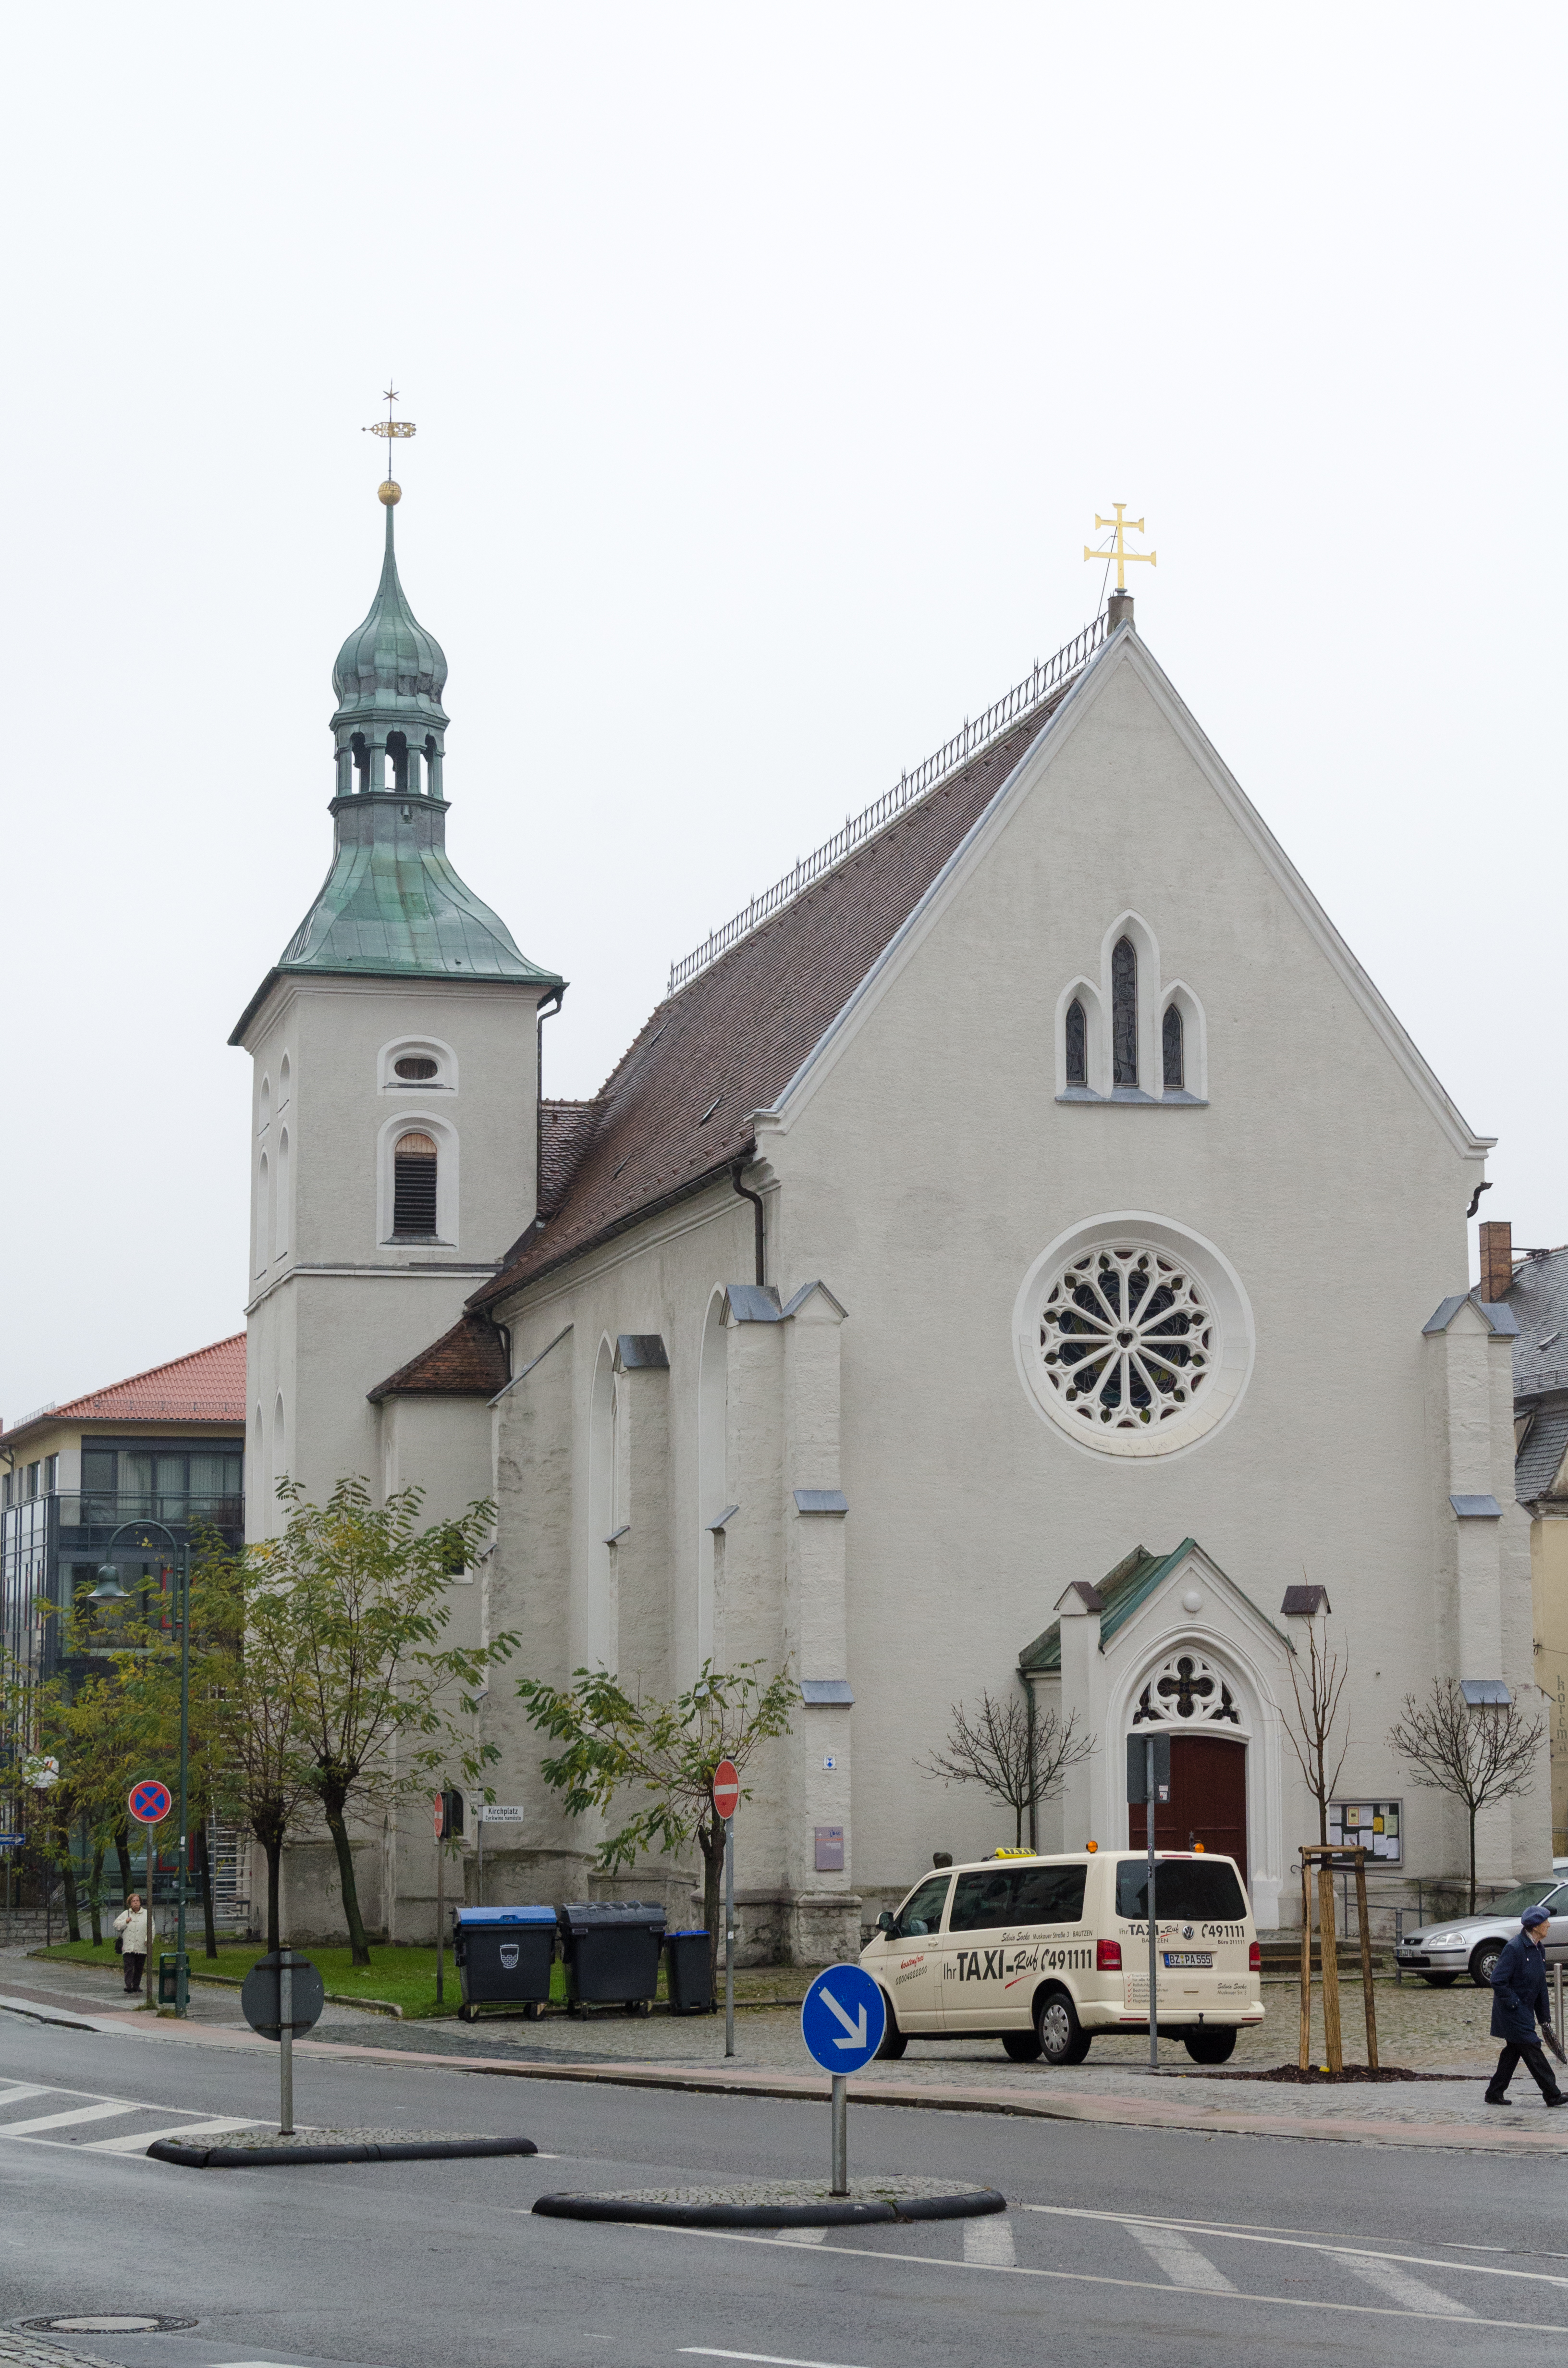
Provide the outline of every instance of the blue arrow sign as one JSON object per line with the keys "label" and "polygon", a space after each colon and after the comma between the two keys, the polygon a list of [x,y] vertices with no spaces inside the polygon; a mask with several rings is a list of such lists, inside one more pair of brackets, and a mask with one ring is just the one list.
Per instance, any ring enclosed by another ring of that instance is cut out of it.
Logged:
{"label": "blue arrow sign", "polygon": [[834,2074],[857,2072],[876,2055],[885,2032],[886,2007],[878,1981],[857,1964],[838,1964],[824,1970],[812,1982],[801,2006],[801,2031],[806,2048],[817,2065]]}

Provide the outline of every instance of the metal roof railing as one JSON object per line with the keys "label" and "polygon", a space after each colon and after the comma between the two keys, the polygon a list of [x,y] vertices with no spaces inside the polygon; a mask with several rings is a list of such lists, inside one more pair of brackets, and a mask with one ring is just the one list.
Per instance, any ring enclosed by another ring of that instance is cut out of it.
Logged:
{"label": "metal roof railing", "polygon": [[670,996],[815,880],[949,778],[1056,693],[1083,667],[1107,637],[1109,619],[1103,613],[1047,661],[1037,661],[1031,672],[924,761],[825,842],[681,960],[672,962],[667,991]]}

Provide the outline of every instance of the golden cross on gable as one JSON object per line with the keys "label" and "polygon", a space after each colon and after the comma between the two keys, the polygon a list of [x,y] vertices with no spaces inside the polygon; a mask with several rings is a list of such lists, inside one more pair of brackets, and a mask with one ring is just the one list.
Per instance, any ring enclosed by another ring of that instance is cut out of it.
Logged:
{"label": "golden cross on gable", "polygon": [[1124,519],[1126,503],[1117,502],[1113,504],[1114,519],[1096,515],[1095,525],[1096,529],[1114,529],[1115,540],[1109,553],[1085,546],[1084,560],[1114,555],[1117,567],[1117,589],[1125,590],[1125,565],[1130,563],[1145,562],[1153,566],[1157,561],[1156,552],[1136,552],[1126,549],[1124,540],[1125,531],[1142,533],[1145,529],[1143,518],[1134,521]]}

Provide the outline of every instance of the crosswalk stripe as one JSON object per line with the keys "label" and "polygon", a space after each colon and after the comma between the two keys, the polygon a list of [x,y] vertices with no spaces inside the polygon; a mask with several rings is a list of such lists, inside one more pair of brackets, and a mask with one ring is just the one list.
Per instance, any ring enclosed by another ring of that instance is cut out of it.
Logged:
{"label": "crosswalk stripe", "polygon": [[51,2093],[62,2093],[49,2088],[48,2084],[18,2083],[10,2085],[0,2090],[0,2109],[28,2098]]}
{"label": "crosswalk stripe", "polygon": [[255,2117],[244,2118],[226,2117],[195,2123],[188,2123],[153,2130],[143,2130],[107,2139],[86,2142],[79,2150],[127,2155],[143,2151],[155,2142],[166,2140],[203,2141],[220,2135],[258,2126]]}
{"label": "crosswalk stripe", "polygon": [[30,2118],[20,2122],[0,2123],[0,2138],[14,2138],[62,2126],[126,2114],[146,2109],[136,2104],[119,2100],[108,2100],[70,2110]]}
{"label": "crosswalk stripe", "polygon": [[1131,2234],[1176,2285],[1195,2291],[1233,2294],[1237,2290],[1230,2280],[1180,2232],[1170,2228],[1124,2223]]}
{"label": "crosswalk stripe", "polygon": [[1424,2281],[1418,2280],[1389,2261],[1378,2257],[1345,2252],[1336,2256],[1339,2264],[1408,2309],[1441,2314],[1468,2319],[1474,2315],[1468,2307]]}
{"label": "crosswalk stripe", "polygon": [[1017,2265],[1012,2225],[1006,2214],[994,2214],[963,2220],[962,2259],[967,2265],[996,2268],[1011,2268]]}

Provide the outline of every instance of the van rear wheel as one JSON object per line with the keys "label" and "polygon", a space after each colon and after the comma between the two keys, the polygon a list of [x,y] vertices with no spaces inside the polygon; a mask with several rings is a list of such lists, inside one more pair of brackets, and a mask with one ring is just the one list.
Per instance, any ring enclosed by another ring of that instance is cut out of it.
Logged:
{"label": "van rear wheel", "polygon": [[1002,2042],[1006,2056],[1016,2062],[1032,2062],[1040,2059],[1042,2050],[1041,2042],[1037,2032],[1031,2030],[1027,2032],[1009,2032],[1002,2034]]}
{"label": "van rear wheel", "polygon": [[1037,2000],[1035,2009],[1035,2030],[1044,2059],[1055,2067],[1080,2064],[1087,2055],[1091,2042],[1080,2024],[1072,1998],[1065,1990],[1055,1988],[1044,1992]]}
{"label": "van rear wheel", "polygon": [[1220,2065],[1229,2060],[1235,2048],[1236,2033],[1233,2028],[1199,2028],[1185,2034],[1185,2045],[1193,2062],[1205,2065]]}

